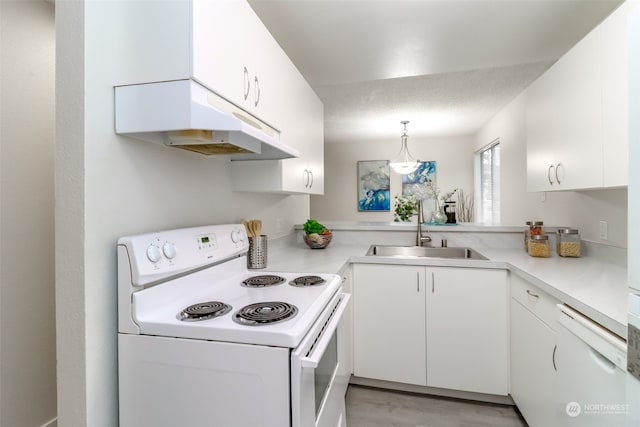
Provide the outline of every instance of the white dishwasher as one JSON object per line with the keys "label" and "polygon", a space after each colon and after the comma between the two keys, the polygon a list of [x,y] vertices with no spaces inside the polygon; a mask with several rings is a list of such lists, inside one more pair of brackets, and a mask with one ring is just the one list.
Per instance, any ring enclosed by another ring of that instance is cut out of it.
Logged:
{"label": "white dishwasher", "polygon": [[628,410],[626,399],[626,344],[624,340],[566,305],[557,304],[557,318],[558,322],[556,363],[558,373],[557,402],[557,426],[590,427],[625,427]]}

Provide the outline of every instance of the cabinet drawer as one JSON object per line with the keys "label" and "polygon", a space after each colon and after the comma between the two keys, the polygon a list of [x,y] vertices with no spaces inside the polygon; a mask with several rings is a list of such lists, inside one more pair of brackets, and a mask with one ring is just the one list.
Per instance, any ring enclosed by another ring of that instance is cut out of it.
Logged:
{"label": "cabinet drawer", "polygon": [[555,330],[556,314],[556,306],[560,301],[548,294],[542,291],[538,287],[511,273],[511,294],[512,298],[518,301],[544,322],[552,329]]}

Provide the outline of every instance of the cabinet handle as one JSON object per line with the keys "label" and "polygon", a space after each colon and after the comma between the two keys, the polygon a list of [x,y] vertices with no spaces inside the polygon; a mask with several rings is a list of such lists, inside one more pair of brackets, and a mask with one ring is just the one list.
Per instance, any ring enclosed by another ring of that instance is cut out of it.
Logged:
{"label": "cabinet handle", "polygon": [[313,173],[311,170],[309,170],[310,180],[309,188],[312,188],[314,182],[314,178]]}
{"label": "cabinet handle", "polygon": [[[558,172],[561,167],[564,169],[564,167],[562,163],[558,163],[555,168],[555,177],[558,184],[561,184],[561,181],[558,175]],[[563,179],[562,180],[563,182]]]}
{"label": "cabinet handle", "polygon": [[249,73],[245,65],[244,70],[244,85],[243,83],[244,90],[243,94],[245,102],[247,100],[250,92],[250,82]]}
{"label": "cabinet handle", "polygon": [[431,273],[432,279],[432,293],[436,292],[435,291],[435,281],[434,272]]}
{"label": "cabinet handle", "polygon": [[553,182],[551,176],[551,170],[554,169],[554,174],[555,172],[555,168],[553,164],[549,166],[548,171],[548,180],[550,185],[553,185]]}
{"label": "cabinet handle", "polygon": [[416,276],[417,282],[416,281],[417,287],[417,292],[419,293],[420,291],[419,286],[420,280],[420,276],[419,272],[416,272]]}
{"label": "cabinet handle", "polygon": [[537,299],[539,298],[539,295],[533,293],[529,290],[527,288],[526,292],[528,295],[533,297]]}
{"label": "cabinet handle", "polygon": [[255,86],[254,89],[254,96],[255,94],[254,102],[254,106],[257,107],[259,103],[260,99],[260,90],[259,81],[257,76],[255,76],[254,81]]}
{"label": "cabinet handle", "polygon": [[557,373],[557,367],[555,357],[556,356],[557,344],[553,346],[555,347],[554,348],[552,354],[552,361],[554,369]]}
{"label": "cabinet handle", "polygon": [[310,172],[309,170],[305,168],[303,173],[303,177],[304,187],[307,188],[309,187],[310,177]]}

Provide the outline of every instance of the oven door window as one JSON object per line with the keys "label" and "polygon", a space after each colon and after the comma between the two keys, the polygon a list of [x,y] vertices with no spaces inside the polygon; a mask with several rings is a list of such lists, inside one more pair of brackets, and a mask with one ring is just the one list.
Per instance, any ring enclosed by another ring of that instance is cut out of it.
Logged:
{"label": "oven door window", "polygon": [[330,385],[330,384],[333,379],[338,363],[338,352],[337,335],[335,331],[314,373],[315,391],[315,407],[316,419]]}

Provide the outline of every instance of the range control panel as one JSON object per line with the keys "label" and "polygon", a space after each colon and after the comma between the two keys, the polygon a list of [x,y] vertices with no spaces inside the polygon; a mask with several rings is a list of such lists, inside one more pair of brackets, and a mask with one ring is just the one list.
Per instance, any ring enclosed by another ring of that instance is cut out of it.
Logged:
{"label": "range control panel", "polygon": [[125,237],[118,240],[118,246],[125,247],[131,269],[132,280],[135,285],[140,286],[192,270],[246,253],[248,249],[248,240],[244,224],[227,224],[169,230]]}

